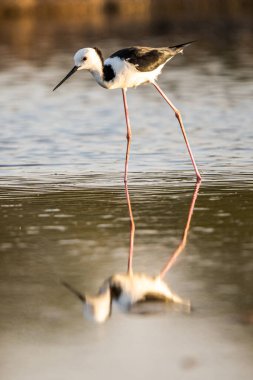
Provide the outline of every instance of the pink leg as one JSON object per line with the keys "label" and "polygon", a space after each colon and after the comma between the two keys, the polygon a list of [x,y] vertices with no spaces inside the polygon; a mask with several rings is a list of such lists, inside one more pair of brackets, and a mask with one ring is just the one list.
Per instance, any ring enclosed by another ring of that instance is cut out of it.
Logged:
{"label": "pink leg", "polygon": [[127,128],[127,146],[125,162],[125,169],[124,180],[125,184],[127,182],[128,170],[129,155],[131,142],[131,130],[129,117],[127,101],[126,96],[126,89],[122,89],[123,100],[124,106],[125,115]]}
{"label": "pink leg", "polygon": [[201,183],[201,181],[198,181],[195,187],[193,196],[188,214],[188,216],[186,224],[181,241],[171,257],[169,259],[160,273],[159,276],[162,279],[173,265],[178,257],[186,246],[187,238],[193,213],[198,193]]}
{"label": "pink leg", "polygon": [[131,205],[130,198],[128,190],[127,182],[125,182],[125,189],[127,200],[128,207],[130,220],[130,242],[129,249],[128,264],[128,268],[127,273],[130,275],[132,275],[133,271],[132,269],[133,253],[134,242],[135,226],[132,210]]}
{"label": "pink leg", "polygon": [[158,85],[158,84],[154,82],[153,84],[154,86],[173,110],[175,113],[175,115],[179,122],[188,151],[194,168],[197,177],[197,181],[199,181],[201,180],[201,176],[199,172],[192,153],[189,142],[188,141],[184,127],[181,115],[180,113],[170,100],[168,98]]}

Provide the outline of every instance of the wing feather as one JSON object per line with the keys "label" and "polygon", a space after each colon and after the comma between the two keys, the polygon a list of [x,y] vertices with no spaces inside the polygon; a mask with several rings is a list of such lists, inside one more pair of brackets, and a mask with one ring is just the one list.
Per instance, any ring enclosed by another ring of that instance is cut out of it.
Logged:
{"label": "wing feather", "polygon": [[162,64],[166,63],[168,59],[172,58],[176,54],[172,49],[166,48],[155,48],[141,47],[136,46],[128,48],[122,49],[116,52],[109,57],[111,58],[118,57],[123,60],[125,60],[132,64],[140,71],[153,71]]}

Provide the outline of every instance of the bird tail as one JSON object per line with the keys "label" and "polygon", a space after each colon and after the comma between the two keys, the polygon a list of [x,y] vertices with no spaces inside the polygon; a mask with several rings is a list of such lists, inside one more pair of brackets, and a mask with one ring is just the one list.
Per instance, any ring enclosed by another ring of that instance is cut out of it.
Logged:
{"label": "bird tail", "polygon": [[64,286],[78,298],[83,302],[87,301],[86,300],[84,295],[80,292],[74,288],[69,284],[68,283],[63,281],[64,282],[61,282],[63,286]]}
{"label": "bird tail", "polygon": [[173,50],[176,54],[181,53],[183,53],[183,49],[188,46],[194,42],[196,42],[196,40],[195,40],[193,41],[192,41],[178,45],[172,46],[169,47],[169,49]]}

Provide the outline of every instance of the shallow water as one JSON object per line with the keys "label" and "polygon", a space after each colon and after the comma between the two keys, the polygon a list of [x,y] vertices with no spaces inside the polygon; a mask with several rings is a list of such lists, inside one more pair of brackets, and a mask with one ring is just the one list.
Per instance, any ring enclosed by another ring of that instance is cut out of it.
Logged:
{"label": "shallow water", "polygon": [[[243,379],[250,379],[252,372],[252,327],[247,323],[252,311],[252,251],[253,245],[251,219],[253,210],[252,199],[252,178],[243,176],[236,182],[214,176],[203,182],[196,203],[186,248],[176,265],[167,276],[171,288],[182,297],[191,300],[194,311],[190,314],[169,311],[145,317],[138,315],[124,315],[114,310],[111,320],[101,327],[84,320],[79,302],[60,285],[60,280],[66,280],[81,290],[93,293],[110,274],[126,271],[129,234],[129,224],[124,189],[119,184],[105,185],[114,181],[111,176],[92,176],[86,175],[63,182],[41,183],[28,182],[21,186],[2,186],[1,191],[1,251],[1,356],[4,378],[61,378],[90,376],[98,378],[105,373],[115,378],[118,371],[124,380],[133,372],[131,362],[141,378],[151,378],[158,372],[162,378],[167,378],[167,371],[171,372],[174,378],[180,378],[185,374],[194,379],[218,377],[236,379],[243,374]],[[184,229],[195,185],[190,178],[173,177],[173,173],[168,172],[161,174],[141,174],[135,177],[129,188],[136,225],[134,270],[156,275],[178,244]],[[19,367],[18,377],[12,363]],[[112,369],[112,361],[118,363]]]}
{"label": "shallow water", "polygon": [[[59,282],[65,279],[82,291],[94,292],[110,274],[126,271],[129,239],[129,219],[123,183],[123,173],[125,150],[125,125],[120,91],[107,92],[94,84],[88,74],[80,73],[53,94],[52,88],[72,66],[71,55],[58,52],[42,65],[37,62],[16,60],[7,52],[0,75],[1,94],[0,167],[1,226],[0,233],[0,283],[1,305],[0,317],[1,335],[0,359],[2,376],[5,380],[34,378],[38,379],[99,378],[152,378],[158,374],[160,378],[223,379],[252,379],[252,315],[253,311],[252,284],[253,259],[252,216],[253,209],[252,192],[252,99],[253,81],[249,63],[252,58],[248,52],[241,52],[239,59],[233,50],[221,57],[214,56],[209,51],[193,48],[169,64],[161,77],[160,84],[181,111],[195,156],[203,177],[192,220],[186,248],[166,278],[175,292],[192,302],[193,310],[190,314],[168,310],[164,313],[152,315],[125,315],[115,310],[110,320],[102,326],[94,325],[83,319],[81,305]],[[179,243],[184,229],[195,185],[193,172],[176,119],[163,101],[150,85],[128,92],[133,134],[130,162],[129,189],[136,226],[134,258],[134,270],[156,275]],[[107,50],[113,43],[109,41],[102,46]]]}

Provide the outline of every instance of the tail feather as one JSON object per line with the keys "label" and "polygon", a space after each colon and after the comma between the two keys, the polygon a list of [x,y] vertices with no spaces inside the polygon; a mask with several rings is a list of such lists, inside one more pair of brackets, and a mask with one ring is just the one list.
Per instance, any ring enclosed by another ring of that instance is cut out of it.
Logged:
{"label": "tail feather", "polygon": [[69,284],[68,283],[63,281],[62,283],[61,281],[62,285],[63,285],[78,298],[83,302],[87,301],[86,300],[85,297],[82,293],[75,289]]}

